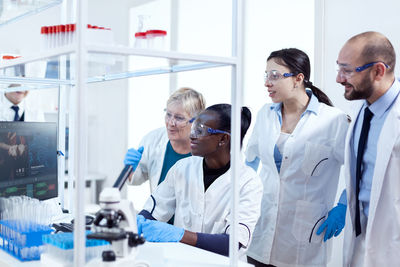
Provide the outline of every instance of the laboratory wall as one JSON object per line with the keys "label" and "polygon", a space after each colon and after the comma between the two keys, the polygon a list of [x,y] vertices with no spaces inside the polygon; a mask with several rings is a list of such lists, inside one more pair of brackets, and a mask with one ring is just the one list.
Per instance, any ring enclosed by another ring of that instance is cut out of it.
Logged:
{"label": "laboratory wall", "polygon": [[[345,112],[350,113],[352,106],[351,102],[344,99],[343,94],[344,92],[343,87],[335,82],[336,76],[336,62],[339,51],[345,42],[354,35],[367,31],[377,31],[382,33],[387,36],[392,43],[397,53],[397,63],[400,59],[400,21],[398,17],[400,8],[400,1],[386,0],[377,1],[369,0],[338,0],[332,1],[326,0],[316,1],[316,31],[315,40],[317,65],[315,71],[316,77],[318,77],[318,83],[333,101],[336,106],[344,110]],[[396,78],[400,76],[400,69],[397,64],[395,71]],[[322,61],[317,59],[324,59]]]}

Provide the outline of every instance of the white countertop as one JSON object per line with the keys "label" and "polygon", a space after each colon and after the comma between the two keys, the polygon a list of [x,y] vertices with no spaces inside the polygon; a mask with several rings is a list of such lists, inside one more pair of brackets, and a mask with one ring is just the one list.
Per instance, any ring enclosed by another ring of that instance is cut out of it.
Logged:
{"label": "white countertop", "polygon": [[[147,242],[138,248],[137,260],[144,260],[150,263],[151,267],[170,267],[174,266],[201,267],[211,266],[215,267],[220,266],[229,266],[229,259],[230,258],[181,243],[157,243]],[[21,262],[7,253],[0,249],[0,267],[41,267],[40,261]],[[252,265],[243,262],[239,262],[239,266],[247,267]]]}

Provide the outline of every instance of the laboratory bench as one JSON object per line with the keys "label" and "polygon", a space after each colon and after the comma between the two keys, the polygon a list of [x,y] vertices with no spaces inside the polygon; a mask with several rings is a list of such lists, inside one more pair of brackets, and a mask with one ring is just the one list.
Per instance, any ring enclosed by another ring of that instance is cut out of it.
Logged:
{"label": "laboratory bench", "polygon": [[[137,260],[145,261],[149,263],[151,267],[175,267],[179,266],[192,267],[204,267],[211,266],[215,267],[222,266],[229,266],[229,258],[224,256],[191,246],[181,243],[157,243],[147,242],[143,245],[138,247]],[[22,262],[16,259],[2,250],[0,250],[0,267],[44,267],[40,261],[34,261]],[[243,267],[249,267],[254,265],[239,261],[238,266]]]}

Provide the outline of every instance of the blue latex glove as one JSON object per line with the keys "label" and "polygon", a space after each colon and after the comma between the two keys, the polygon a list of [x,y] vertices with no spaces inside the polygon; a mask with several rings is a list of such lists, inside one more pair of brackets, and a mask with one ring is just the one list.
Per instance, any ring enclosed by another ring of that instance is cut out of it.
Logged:
{"label": "blue latex glove", "polygon": [[325,228],[326,229],[324,237],[324,243],[334,235],[335,237],[339,235],[344,227],[345,226],[345,222],[346,210],[347,206],[340,203],[338,203],[338,205],[330,210],[328,214],[328,217],[318,229],[317,234],[318,235],[319,235],[324,232]]}
{"label": "blue latex glove", "polygon": [[184,234],[185,229],[176,227],[167,223],[154,220],[147,220],[141,223],[142,231],[144,237],[147,241],[154,242],[179,242],[182,238]]}
{"label": "blue latex glove", "polygon": [[136,219],[137,221],[137,231],[138,235],[141,235],[142,233],[142,225],[146,220],[146,218],[142,215],[137,215]]}
{"label": "blue latex glove", "polygon": [[126,165],[130,165],[133,167],[133,171],[135,171],[141,159],[144,148],[143,145],[136,150],[134,148],[130,148],[127,152],[125,156],[124,163]]}

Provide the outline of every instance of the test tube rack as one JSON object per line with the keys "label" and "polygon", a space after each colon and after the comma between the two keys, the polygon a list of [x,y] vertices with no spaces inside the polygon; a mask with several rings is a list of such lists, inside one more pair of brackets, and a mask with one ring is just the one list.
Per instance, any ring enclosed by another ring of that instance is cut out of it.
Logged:
{"label": "test tube rack", "polygon": [[[51,266],[54,261],[60,263],[60,266],[72,266],[73,261],[73,257],[74,237],[72,232],[68,232],[66,233],[61,233],[45,235],[43,237],[44,252],[41,259],[41,264],[44,266]],[[104,240],[92,239],[86,239],[85,259],[86,263],[95,258],[101,258],[102,252],[106,250],[110,250],[111,246],[109,242]],[[86,235],[91,232],[87,230]]]}
{"label": "test tube rack", "polygon": [[0,248],[21,261],[40,260],[40,255],[43,250],[43,244],[42,239],[43,235],[50,234],[53,230],[48,226],[26,221],[12,220],[0,220]]}

